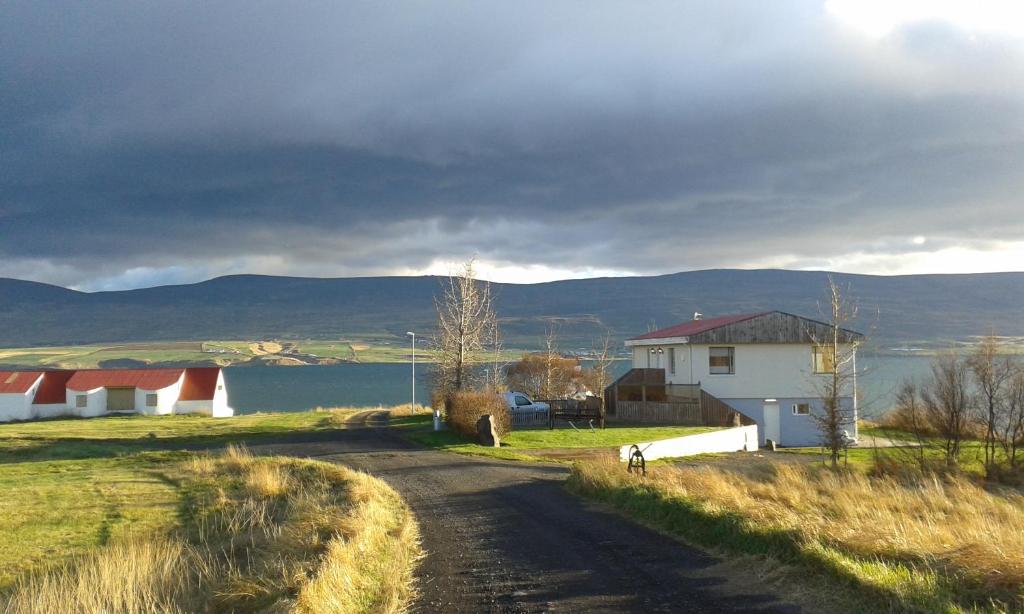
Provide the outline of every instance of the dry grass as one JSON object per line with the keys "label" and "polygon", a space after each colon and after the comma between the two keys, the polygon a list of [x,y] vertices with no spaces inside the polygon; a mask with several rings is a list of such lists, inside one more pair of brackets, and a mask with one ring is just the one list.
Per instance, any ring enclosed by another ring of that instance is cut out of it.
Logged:
{"label": "dry grass", "polygon": [[54,570],[22,578],[2,609],[8,612],[181,612],[202,611],[397,612],[411,600],[413,567],[419,555],[417,527],[397,493],[375,478],[330,464],[273,457],[254,457],[243,447],[231,447],[220,456],[198,455],[181,464],[182,479],[189,481],[185,526],[169,535],[152,535],[125,540],[94,551]]}
{"label": "dry grass", "polygon": [[838,473],[799,465],[773,464],[746,472],[716,467],[655,467],[646,479],[629,476],[617,463],[576,466],[571,485],[582,492],[604,498],[640,516],[707,545],[723,546],[730,550],[771,556],[822,571],[897,610],[937,611],[1018,609],[1024,606],[1024,498],[1017,492],[990,493],[964,478],[903,480],[852,473]]}
{"label": "dry grass", "polygon": [[495,429],[500,437],[507,433],[511,430],[509,412],[503,399],[493,392],[459,392],[450,394],[446,401],[446,420],[454,430],[467,437],[475,439],[477,435],[476,422],[484,415],[489,414],[493,416]]}

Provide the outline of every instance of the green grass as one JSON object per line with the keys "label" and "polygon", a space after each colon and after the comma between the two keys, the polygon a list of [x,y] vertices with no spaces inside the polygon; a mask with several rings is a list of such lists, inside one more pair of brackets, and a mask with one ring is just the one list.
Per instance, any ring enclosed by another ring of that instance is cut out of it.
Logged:
{"label": "green grass", "polygon": [[183,457],[180,453],[146,453],[122,457],[9,463],[0,469],[0,588],[7,586],[18,576],[65,560],[132,532],[141,532],[165,529],[176,524],[179,501],[178,487],[162,473],[166,466]]}
{"label": "green grass", "polygon": [[603,429],[577,429],[570,428],[515,430],[502,440],[502,446],[521,449],[618,447],[625,445],[697,434],[717,430],[716,427],[659,426],[630,426],[610,425]]}
{"label": "green grass", "polygon": [[213,447],[240,442],[257,442],[261,439],[326,431],[342,427],[346,418],[357,410],[251,414],[224,419],[201,416],[111,416],[83,419],[69,418],[5,424],[0,425],[0,463],[37,459],[41,460],[107,457],[142,451]]}
{"label": "green grass", "polygon": [[[0,591],[8,587],[18,578],[69,560],[112,542],[134,535],[165,532],[182,525],[187,501],[196,495],[180,468],[182,462],[195,456],[198,449],[219,448],[231,443],[257,443],[342,429],[346,419],[359,410],[349,410],[256,414],[220,419],[197,416],[115,416],[84,419],[60,419],[0,424]],[[429,421],[429,413],[395,419],[400,424]]]}
{"label": "green grass", "polygon": [[[527,450],[562,449],[614,448],[629,444],[689,435],[715,430],[715,427],[643,427],[614,425],[604,429],[580,430],[569,428],[519,430],[511,432],[501,439],[501,448],[483,446],[451,430],[435,431],[420,430],[408,432],[405,437],[423,446],[457,454],[483,456],[508,460],[539,462],[552,462],[552,461],[522,452]],[[430,416],[412,417],[406,426],[426,426],[430,421]]]}

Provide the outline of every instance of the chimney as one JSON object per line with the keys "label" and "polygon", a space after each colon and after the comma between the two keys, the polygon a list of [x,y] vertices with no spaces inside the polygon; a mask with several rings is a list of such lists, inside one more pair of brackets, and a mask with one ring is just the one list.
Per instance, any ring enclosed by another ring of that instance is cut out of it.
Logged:
{"label": "chimney", "polygon": [[703,314],[695,311],[693,314],[693,320],[695,321],[702,320],[703,318]]}

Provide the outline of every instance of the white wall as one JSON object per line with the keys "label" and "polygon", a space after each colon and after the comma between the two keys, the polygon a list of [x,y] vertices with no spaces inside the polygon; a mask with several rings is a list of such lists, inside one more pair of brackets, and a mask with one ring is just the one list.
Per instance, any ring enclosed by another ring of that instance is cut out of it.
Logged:
{"label": "white wall", "polygon": [[[66,389],[66,401],[71,415],[86,417],[93,417],[102,415],[106,413],[107,395],[105,388],[100,387],[89,391],[79,391]],[[85,394],[87,397],[87,405],[83,408],[78,408],[76,396]]]}
{"label": "white wall", "polygon": [[233,409],[228,406],[228,399],[227,392],[224,380],[223,372],[218,373],[218,378],[213,399],[209,400],[178,401],[174,406],[174,413],[179,414],[186,414],[195,413],[213,416],[214,417],[229,417],[233,415]]}
{"label": "white wall", "polygon": [[32,418],[32,401],[42,380],[40,375],[26,393],[6,393],[0,394],[0,421],[25,420]]}
{"label": "white wall", "polygon": [[53,404],[32,404],[33,418],[50,418],[60,416],[70,416],[77,415],[74,411],[68,407],[66,403],[57,403]]}
{"label": "white wall", "polygon": [[[135,393],[135,412],[146,415],[168,415],[174,413],[175,405],[179,398],[184,376],[183,374],[175,383],[167,387],[156,390],[148,390],[141,388],[136,388]],[[157,394],[157,407],[149,407],[146,403],[146,396],[150,394]]]}
{"label": "white wall", "polygon": [[[705,433],[636,444],[647,461],[663,458],[669,458],[708,453],[744,451],[754,452],[758,450],[758,430],[756,425],[723,429]],[[631,444],[620,447],[620,460],[629,461]]]}
{"label": "white wall", "polygon": [[[661,348],[661,368],[666,369],[666,382],[676,384],[695,384],[699,382],[704,390],[718,398],[800,398],[817,396],[815,382],[824,382],[827,375],[813,374],[813,346],[809,344],[740,344],[729,346],[734,348],[735,374],[726,375],[709,373],[709,345],[680,344],[659,346],[634,346],[634,368],[647,368],[651,349]],[[676,349],[676,372],[669,372],[669,347]],[[651,367],[657,367],[657,352],[651,359]],[[844,395],[852,395],[851,391],[844,391]]]}

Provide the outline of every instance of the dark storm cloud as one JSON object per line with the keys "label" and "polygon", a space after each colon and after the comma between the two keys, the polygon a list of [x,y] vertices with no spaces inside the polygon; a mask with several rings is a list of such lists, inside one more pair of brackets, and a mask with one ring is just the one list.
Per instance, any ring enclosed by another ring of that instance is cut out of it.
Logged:
{"label": "dark storm cloud", "polygon": [[847,253],[891,255],[914,249],[908,238],[927,234],[933,247],[1018,239],[1024,232],[1018,213],[1022,188],[1024,57],[1020,40],[996,35],[974,36],[943,23],[917,24],[873,40],[847,30],[812,3],[567,3],[293,4],[248,2],[199,5],[128,2],[81,4],[26,2],[0,6],[0,253],[4,274],[97,288],[184,280],[239,271],[335,275],[415,271],[476,252],[493,263],[643,272],[787,262],[797,266],[824,265]]}

